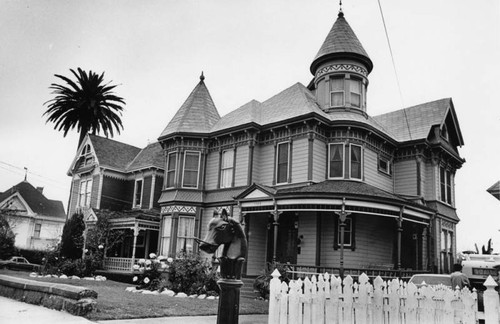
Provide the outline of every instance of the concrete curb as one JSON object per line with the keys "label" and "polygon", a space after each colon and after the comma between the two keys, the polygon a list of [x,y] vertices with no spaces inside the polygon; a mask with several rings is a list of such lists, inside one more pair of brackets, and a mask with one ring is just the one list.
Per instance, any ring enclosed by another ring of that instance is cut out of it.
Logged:
{"label": "concrete curb", "polygon": [[40,305],[49,308],[59,310],[63,310],[71,314],[79,316],[83,316],[94,310],[96,307],[97,292],[81,287],[63,284],[59,284],[31,280],[4,275],[0,275],[0,295],[20,301],[36,305]]}

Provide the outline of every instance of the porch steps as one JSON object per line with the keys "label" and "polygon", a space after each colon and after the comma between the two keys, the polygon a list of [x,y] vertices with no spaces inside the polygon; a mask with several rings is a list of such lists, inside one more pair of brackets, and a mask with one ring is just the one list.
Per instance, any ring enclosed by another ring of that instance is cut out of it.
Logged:
{"label": "porch steps", "polygon": [[240,280],[242,280],[244,284],[241,289],[240,292],[240,297],[243,298],[251,298],[253,299],[259,297],[259,293],[255,291],[254,290],[253,285],[255,278],[249,277],[244,277]]}

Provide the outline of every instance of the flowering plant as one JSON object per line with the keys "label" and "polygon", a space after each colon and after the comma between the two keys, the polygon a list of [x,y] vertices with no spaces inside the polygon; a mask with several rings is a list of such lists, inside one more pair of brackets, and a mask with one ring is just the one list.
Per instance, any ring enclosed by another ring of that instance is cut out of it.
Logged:
{"label": "flowering plant", "polygon": [[136,289],[158,290],[162,286],[163,275],[166,274],[170,263],[172,262],[172,258],[168,258],[151,253],[149,256],[149,259],[139,259],[137,264],[133,266],[134,273],[133,282],[137,284]]}

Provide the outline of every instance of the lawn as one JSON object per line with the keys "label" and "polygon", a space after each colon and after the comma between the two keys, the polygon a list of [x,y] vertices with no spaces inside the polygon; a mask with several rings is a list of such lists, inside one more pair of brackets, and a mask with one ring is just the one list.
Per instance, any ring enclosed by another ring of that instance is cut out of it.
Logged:
{"label": "lawn", "polygon": [[[69,279],[47,278],[30,278],[27,272],[21,272],[6,270],[0,270],[0,274],[2,274],[41,281],[63,283],[71,285],[82,286],[94,290],[98,293],[97,306],[97,310],[86,316],[90,320],[130,319],[139,318],[174,316],[203,315],[213,315],[217,314],[218,300],[204,300],[188,298],[179,298],[160,295],[145,295],[138,293],[125,292],[125,288],[134,285],[109,280],[105,281],[73,280]],[[245,298],[240,298],[240,314],[267,314],[268,310],[268,302],[264,301]]]}

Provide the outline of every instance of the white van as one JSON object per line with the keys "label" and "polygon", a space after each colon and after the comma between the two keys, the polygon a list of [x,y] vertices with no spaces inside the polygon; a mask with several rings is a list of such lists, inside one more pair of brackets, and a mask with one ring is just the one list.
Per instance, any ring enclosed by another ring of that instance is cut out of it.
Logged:
{"label": "white van", "polygon": [[480,258],[473,260],[466,260],[462,261],[462,271],[469,279],[472,286],[478,289],[485,289],[481,286],[490,274],[496,282],[498,280],[498,272],[500,268],[500,260],[496,260],[496,258],[490,258],[481,260]]}

